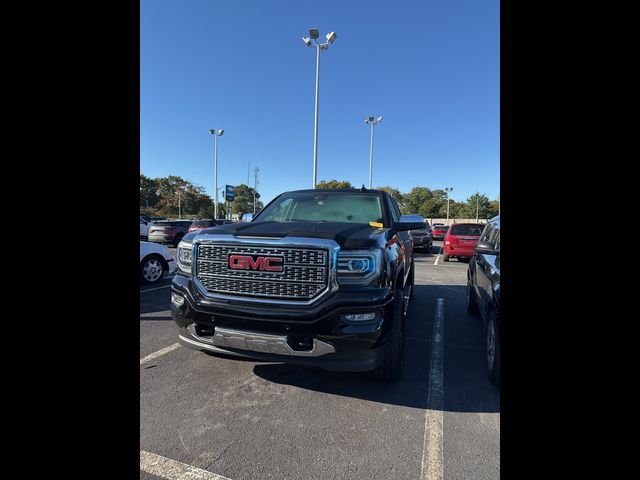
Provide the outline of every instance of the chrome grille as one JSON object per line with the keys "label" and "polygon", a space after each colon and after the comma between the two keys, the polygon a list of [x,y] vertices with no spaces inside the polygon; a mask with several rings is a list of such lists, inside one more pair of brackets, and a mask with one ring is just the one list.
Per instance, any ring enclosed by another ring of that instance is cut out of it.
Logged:
{"label": "chrome grille", "polygon": [[[326,290],[328,283],[328,250],[317,248],[304,248],[260,246],[248,246],[200,243],[197,248],[196,259],[196,277],[208,292],[230,295],[262,297],[301,300],[311,300]],[[278,272],[232,269],[228,267],[228,255],[241,255],[278,256],[283,258],[283,272]]]}

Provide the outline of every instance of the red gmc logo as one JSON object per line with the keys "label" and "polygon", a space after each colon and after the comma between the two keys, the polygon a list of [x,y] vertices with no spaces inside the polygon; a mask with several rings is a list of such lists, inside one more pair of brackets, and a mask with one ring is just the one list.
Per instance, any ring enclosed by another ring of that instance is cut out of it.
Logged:
{"label": "red gmc logo", "polygon": [[228,264],[230,269],[258,270],[262,270],[276,272],[283,272],[283,257],[268,257],[240,255],[230,255]]}

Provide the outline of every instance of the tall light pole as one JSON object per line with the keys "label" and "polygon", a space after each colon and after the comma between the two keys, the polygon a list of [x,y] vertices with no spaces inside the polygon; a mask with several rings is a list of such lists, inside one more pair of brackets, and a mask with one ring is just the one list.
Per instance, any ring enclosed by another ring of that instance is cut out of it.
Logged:
{"label": "tall light pole", "polygon": [[320,51],[328,49],[330,44],[334,42],[337,37],[336,32],[331,32],[325,36],[327,42],[320,44],[317,41],[319,36],[318,29],[312,27],[309,31],[309,37],[302,37],[303,42],[309,47],[316,47],[317,52],[316,59],[316,77],[315,100],[315,112],[314,135],[314,148],[313,171],[313,175],[312,188],[316,189],[317,169],[317,154],[318,132],[318,119],[319,97],[319,85]]}
{"label": "tall light pole", "polygon": [[224,135],[224,130],[220,129],[216,131],[215,129],[209,129],[210,134],[214,136],[214,169],[215,181],[214,190],[215,188],[214,208],[215,214],[214,219],[218,219],[217,198],[217,189],[218,191],[217,182],[217,172],[218,150],[218,137]]}
{"label": "tall light pole", "polygon": [[449,187],[445,188],[445,190],[447,193],[447,225],[449,225],[449,200],[450,200],[449,196],[449,192],[453,190],[453,187]]}
{"label": "tall light pole", "polygon": [[372,187],[372,168],[373,148],[374,130],[374,126],[382,122],[383,118],[384,117],[380,116],[376,119],[373,115],[365,118],[364,122],[371,124],[371,129],[370,152],[370,158],[369,181],[369,189],[373,188]]}
{"label": "tall light pole", "polygon": [[479,197],[477,193],[476,196],[476,207],[477,205],[476,212],[476,223],[478,223],[479,217]]}
{"label": "tall light pole", "polygon": [[181,218],[181,201],[180,190],[178,190],[178,198],[179,216],[179,221]]}

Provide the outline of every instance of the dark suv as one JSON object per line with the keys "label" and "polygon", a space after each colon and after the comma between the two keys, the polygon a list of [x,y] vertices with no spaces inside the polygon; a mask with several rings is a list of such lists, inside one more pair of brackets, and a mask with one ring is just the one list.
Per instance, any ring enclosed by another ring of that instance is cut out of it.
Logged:
{"label": "dark suv", "polygon": [[219,226],[187,234],[177,248],[178,272],[172,282],[171,307],[174,320],[180,328],[178,338],[181,344],[194,349],[262,360],[293,363],[336,371],[378,371],[382,380],[393,381],[399,379],[403,371],[405,318],[414,283],[413,241],[408,231],[424,228],[424,222],[402,216],[395,200],[384,191],[360,189],[330,189],[287,192],[276,197],[250,222]]}
{"label": "dark suv", "polygon": [[414,247],[416,250],[420,249],[429,254],[431,250],[432,244],[432,235],[430,226],[425,221],[423,217],[419,215],[408,215],[405,217],[414,217],[414,221],[419,222],[424,222],[425,226],[424,228],[411,230],[410,233],[414,243]]}
{"label": "dark suv", "polygon": [[500,384],[501,336],[500,311],[500,216],[491,219],[484,228],[476,245],[474,254],[469,263],[467,278],[466,301],[468,313],[481,316],[487,328],[487,362],[489,378],[496,386]]}

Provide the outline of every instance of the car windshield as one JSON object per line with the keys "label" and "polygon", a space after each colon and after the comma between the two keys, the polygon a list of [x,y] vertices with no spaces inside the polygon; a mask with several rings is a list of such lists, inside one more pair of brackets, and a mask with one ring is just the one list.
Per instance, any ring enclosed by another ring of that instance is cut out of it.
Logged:
{"label": "car windshield", "polygon": [[208,227],[214,225],[214,222],[209,220],[210,221],[196,221],[191,225],[193,226],[197,226]]}
{"label": "car windshield", "polygon": [[452,226],[450,234],[454,235],[480,236],[483,226],[484,225],[466,225],[462,224],[460,225],[456,225]]}
{"label": "car windshield", "polygon": [[380,197],[378,195],[362,194],[351,192],[306,192],[304,193],[296,193],[284,194],[265,208],[254,220],[259,222],[266,221],[284,222],[295,221],[363,223],[375,222],[382,223],[383,219]]}

